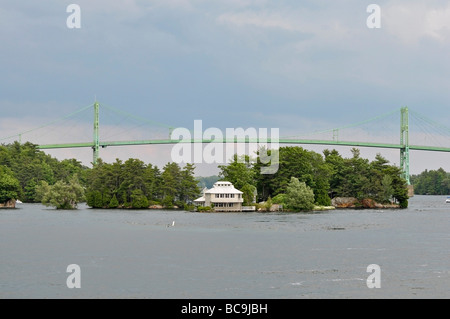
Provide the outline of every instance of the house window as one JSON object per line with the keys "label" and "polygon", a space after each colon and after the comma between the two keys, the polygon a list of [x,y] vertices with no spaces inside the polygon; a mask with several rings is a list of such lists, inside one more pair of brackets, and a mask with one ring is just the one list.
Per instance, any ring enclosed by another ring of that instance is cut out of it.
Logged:
{"label": "house window", "polygon": [[232,197],[230,198],[234,198],[234,194],[229,195]]}

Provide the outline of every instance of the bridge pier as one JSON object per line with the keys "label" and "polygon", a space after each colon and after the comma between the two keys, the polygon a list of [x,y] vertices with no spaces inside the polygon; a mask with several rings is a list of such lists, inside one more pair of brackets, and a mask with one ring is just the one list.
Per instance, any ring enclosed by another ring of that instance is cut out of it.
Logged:
{"label": "bridge pier", "polygon": [[400,166],[403,173],[403,177],[406,181],[409,186],[410,184],[410,178],[409,163],[410,165],[409,156],[409,118],[408,107],[401,107],[400,139],[400,143],[401,147],[400,152]]}
{"label": "bridge pier", "polygon": [[94,136],[93,155],[93,165],[95,166],[97,163],[99,156],[99,103],[96,101],[94,104]]}
{"label": "bridge pier", "polygon": [[414,186],[412,185],[407,185],[408,193],[408,197],[413,197],[414,195]]}

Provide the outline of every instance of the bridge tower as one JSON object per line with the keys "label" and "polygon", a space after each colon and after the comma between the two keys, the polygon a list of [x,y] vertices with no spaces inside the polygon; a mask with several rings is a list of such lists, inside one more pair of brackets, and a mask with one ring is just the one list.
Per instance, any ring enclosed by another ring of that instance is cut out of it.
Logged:
{"label": "bridge tower", "polygon": [[401,128],[400,135],[400,144],[402,147],[400,150],[400,166],[402,170],[403,174],[403,178],[406,180],[408,185],[410,185],[409,161],[409,118],[408,107],[401,107],[401,119],[400,128]]}
{"label": "bridge tower", "polygon": [[99,103],[96,101],[94,104],[94,144],[92,148],[93,148],[93,165],[95,166],[99,157]]}

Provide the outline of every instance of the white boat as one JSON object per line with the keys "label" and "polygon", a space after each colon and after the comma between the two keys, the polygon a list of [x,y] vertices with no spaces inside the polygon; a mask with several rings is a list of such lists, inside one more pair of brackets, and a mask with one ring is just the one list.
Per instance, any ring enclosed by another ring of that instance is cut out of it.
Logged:
{"label": "white boat", "polygon": [[450,196],[448,196],[446,200],[446,203],[450,203]]}
{"label": "white boat", "polygon": [[23,202],[18,199],[16,199],[16,204],[22,204]]}

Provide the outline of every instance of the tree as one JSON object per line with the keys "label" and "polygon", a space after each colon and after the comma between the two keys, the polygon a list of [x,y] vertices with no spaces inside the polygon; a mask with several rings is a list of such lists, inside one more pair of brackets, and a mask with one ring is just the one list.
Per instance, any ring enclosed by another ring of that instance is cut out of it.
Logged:
{"label": "tree", "polygon": [[287,187],[286,192],[286,203],[289,208],[297,211],[304,210],[310,210],[314,208],[314,193],[312,189],[307,186],[305,182],[300,182],[296,177],[292,177]]}
{"label": "tree", "polygon": [[158,167],[151,164],[148,164],[145,170],[145,181],[146,189],[147,193],[146,194],[150,201],[151,200],[157,200],[161,198],[161,183],[162,185],[161,173]]}
{"label": "tree", "polygon": [[248,206],[255,202],[254,198],[255,198],[256,191],[256,187],[250,184],[245,184],[240,190],[244,193],[242,194],[243,200],[243,204],[244,206]]}
{"label": "tree", "polygon": [[83,166],[77,160],[66,160],[60,161],[37,149],[37,146],[29,142],[22,144],[15,142],[14,143],[0,146],[0,165],[5,165],[12,171],[15,177],[19,181],[21,190],[20,192],[21,200],[25,202],[37,202],[35,191],[36,191],[36,185],[40,185],[41,181],[46,181],[49,185],[53,185],[57,180],[61,180],[68,182],[73,175],[77,174],[80,179],[80,183],[84,185],[85,181],[84,176],[88,168]]}
{"label": "tree", "polygon": [[[173,162],[174,163],[168,163],[164,166],[163,171],[161,175],[162,181],[161,188],[164,200],[167,206],[173,206],[174,202],[179,200],[179,198],[181,187],[181,170],[178,164]],[[170,203],[168,202],[170,198]]]}
{"label": "tree", "polygon": [[269,196],[267,200],[264,204],[264,208],[266,211],[270,211],[271,208],[273,204],[273,202],[270,196]]}
{"label": "tree", "polygon": [[115,194],[114,194],[108,206],[108,208],[117,208],[119,205],[119,203]]}
{"label": "tree", "polygon": [[383,202],[388,202],[394,193],[394,188],[393,190],[392,184],[393,178],[389,175],[384,175],[381,181],[382,191],[381,189],[381,194],[380,198],[381,198]]}
{"label": "tree", "polygon": [[121,182],[118,191],[118,193],[122,195],[126,202],[132,202],[132,194],[138,194],[134,191],[139,189],[143,195],[147,193],[145,177],[146,170],[146,166],[144,162],[138,159],[130,158],[124,162],[121,168],[120,172],[120,176]]}
{"label": "tree", "polygon": [[285,194],[279,194],[275,196],[272,200],[273,203],[275,204],[286,205],[287,199],[287,195]]}
{"label": "tree", "polygon": [[214,183],[220,180],[220,177],[215,175],[211,176],[203,177],[196,177],[196,179],[198,182],[200,189],[207,188],[209,189],[213,187]]}
{"label": "tree", "polygon": [[144,194],[142,190],[138,189],[134,189],[131,195],[131,207],[136,209],[147,208],[149,207],[149,203],[147,198]]}
{"label": "tree", "polygon": [[15,177],[10,169],[0,164],[0,203],[4,203],[12,199],[17,199],[20,193],[21,193],[21,189],[19,181]]}
{"label": "tree", "polygon": [[255,173],[250,163],[250,159],[248,155],[242,156],[240,157],[236,154],[235,154],[232,161],[227,165],[220,165],[218,166],[220,170],[219,176],[221,180],[228,181],[232,183],[234,187],[238,189],[242,189],[247,184],[255,186]]}
{"label": "tree", "polygon": [[86,201],[87,205],[93,208],[104,208],[105,206],[103,199],[102,193],[101,192],[97,190],[93,190],[86,193],[85,198],[86,196]]}
{"label": "tree", "polygon": [[[270,196],[274,197],[278,194],[285,193],[288,184],[290,183],[291,177],[296,177],[298,180],[303,182],[313,190],[315,197],[315,202],[321,205],[328,205],[332,202],[328,194],[330,186],[330,178],[333,172],[331,166],[325,162],[323,156],[315,152],[306,150],[300,147],[282,147],[275,151],[278,153],[278,169],[273,175],[263,175],[259,173],[263,165],[258,161],[254,166],[255,179],[257,182],[257,189],[261,200],[265,200]],[[270,155],[272,156],[273,151],[270,151]]]}
{"label": "tree", "polygon": [[330,169],[330,177],[329,181],[330,187],[330,193],[332,197],[339,194],[340,190],[340,186],[345,178],[343,175],[343,170],[345,163],[344,159],[337,150],[329,150],[327,149],[323,151],[325,158],[325,162]]}
{"label": "tree", "polygon": [[367,197],[368,191],[371,185],[369,175],[370,177],[370,168],[369,161],[360,157],[360,151],[354,147],[352,150],[353,157],[348,159],[344,159],[344,164],[341,169],[340,173],[343,177],[340,184],[337,189],[338,195],[346,197],[355,197],[358,199],[363,199]]}
{"label": "tree", "polygon": [[49,193],[51,189],[49,184],[45,181],[40,181],[40,183],[35,186],[35,200],[38,202],[42,202],[42,201],[45,195]]}
{"label": "tree", "polygon": [[197,180],[195,179],[194,174],[195,167],[193,164],[187,163],[181,172],[181,185],[179,199],[181,201],[184,203],[190,203],[194,200],[200,195],[200,191]]}
{"label": "tree", "polygon": [[[273,183],[274,174],[262,174],[263,170],[268,168],[272,164],[279,168],[280,163],[279,160],[280,158],[279,153],[280,153],[279,149],[268,149],[265,147],[260,147],[257,153],[257,161],[253,164],[253,168],[255,184],[257,191],[258,201],[263,201],[267,200],[269,196],[274,196],[273,192],[272,181]],[[267,157],[271,158],[270,163],[266,163],[262,159],[263,157]]]}
{"label": "tree", "polygon": [[408,208],[408,198],[409,200],[408,192],[407,183],[405,179],[400,176],[402,176],[402,172],[400,168],[395,166],[388,166],[384,169],[384,173],[392,178],[391,186],[392,188],[392,196],[399,204],[401,208]]}
{"label": "tree", "polygon": [[79,183],[77,176],[73,176],[68,183],[61,181],[56,182],[53,186],[49,186],[47,182],[43,181],[37,188],[38,188],[36,192],[44,205],[49,206],[53,206],[59,209],[76,209],[78,203],[84,199],[84,192],[83,188]]}
{"label": "tree", "polygon": [[450,173],[447,173],[442,167],[437,170],[426,170],[418,175],[414,175],[411,177],[411,181],[414,186],[414,190],[416,194],[442,195],[446,195],[450,194]]}

